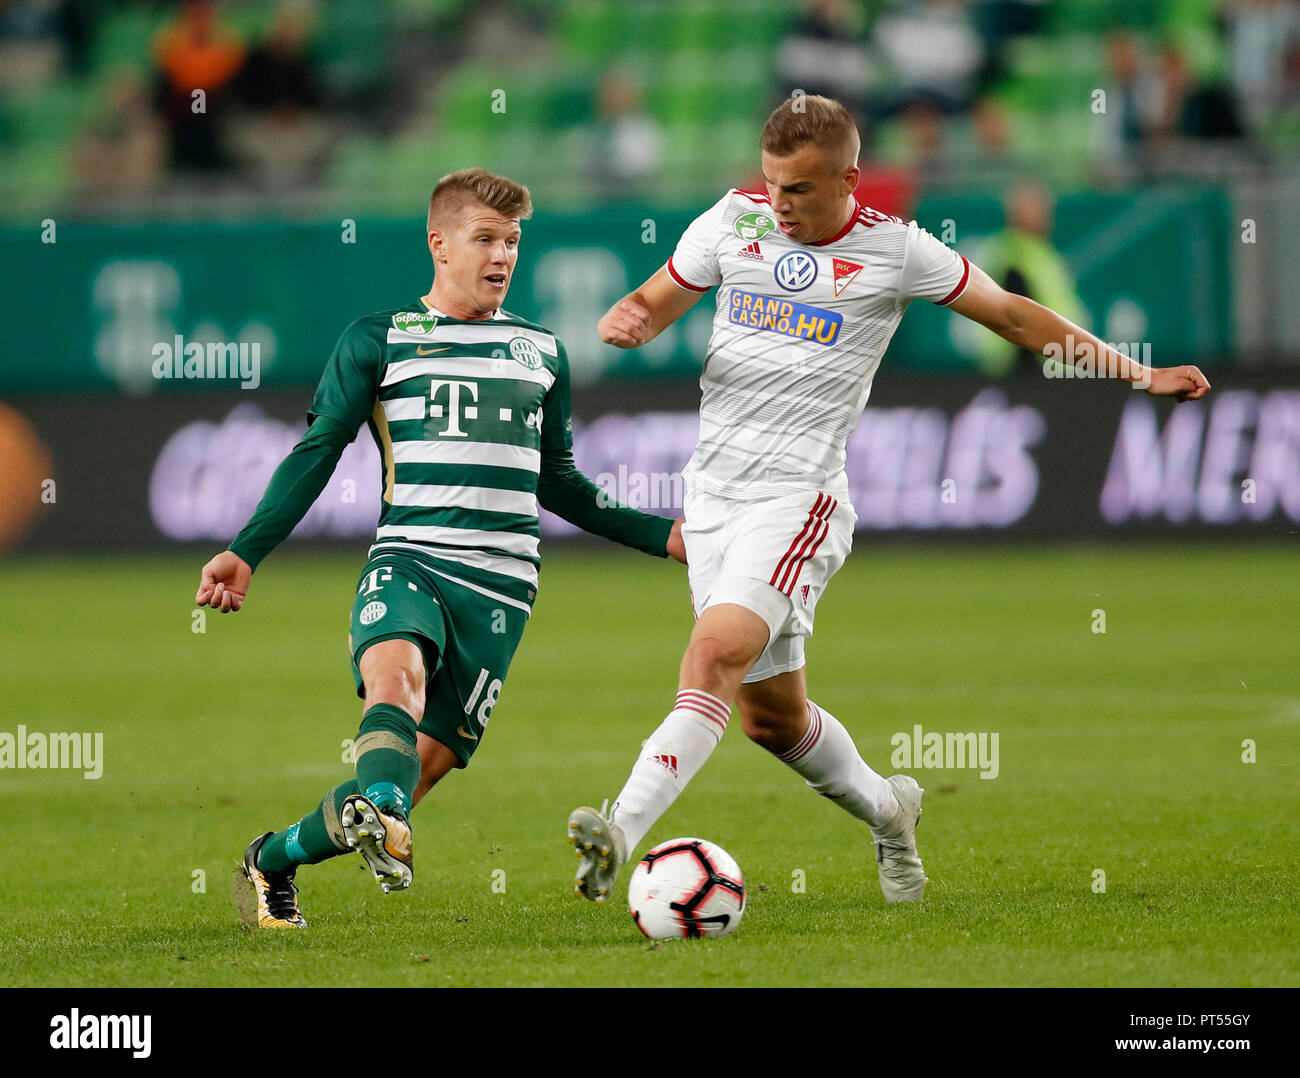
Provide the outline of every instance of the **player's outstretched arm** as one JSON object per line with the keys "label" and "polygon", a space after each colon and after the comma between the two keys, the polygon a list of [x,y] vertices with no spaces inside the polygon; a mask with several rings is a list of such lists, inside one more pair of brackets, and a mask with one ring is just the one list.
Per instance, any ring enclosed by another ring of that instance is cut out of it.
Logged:
{"label": "player's outstretched arm", "polygon": [[1150,368],[1112,348],[1087,331],[1033,300],[1005,291],[983,271],[971,263],[969,283],[960,296],[949,305],[952,310],[985,326],[1011,342],[1040,355],[1051,356],[1097,377],[1116,378],[1130,383],[1155,396],[1170,396],[1179,401],[1201,399],[1211,388],[1203,373],[1193,365],[1164,368]]}
{"label": "player's outstretched arm", "polygon": [[686,313],[700,298],[704,292],[684,288],[674,282],[666,267],[662,267],[639,288],[614,304],[598,322],[597,331],[603,342],[625,349],[635,348],[652,340],[664,329]]}
{"label": "player's outstretched arm", "polygon": [[544,452],[537,492],[538,501],[541,506],[585,531],[655,556],[672,558],[683,563],[687,561],[681,532],[683,517],[674,521],[622,504],[599,487],[578,469],[569,449],[554,452]]}
{"label": "player's outstretched arm", "polygon": [[253,573],[260,561],[293,530],[310,509],[332,475],[342,453],[353,436],[344,425],[325,416],[318,415],[302,438],[273,474],[263,497],[249,522],[226,550],[209,561],[203,568],[195,602],[225,612],[238,612],[245,601]]}
{"label": "player's outstretched arm", "polygon": [[578,469],[573,457],[570,376],[567,352],[558,341],[556,377],[544,400],[539,474],[536,495],[540,505],[583,530],[658,557],[671,557],[684,563],[686,559],[680,519],[676,521],[621,504]]}

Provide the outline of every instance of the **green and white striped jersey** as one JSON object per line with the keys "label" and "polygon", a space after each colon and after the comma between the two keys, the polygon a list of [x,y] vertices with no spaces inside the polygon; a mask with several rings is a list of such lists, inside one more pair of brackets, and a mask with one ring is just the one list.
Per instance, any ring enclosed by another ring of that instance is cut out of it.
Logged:
{"label": "green and white striped jersey", "polygon": [[390,550],[457,564],[461,583],[489,585],[528,609],[536,594],[539,560],[538,483],[548,459],[571,462],[572,430],[568,363],[562,343],[549,330],[501,311],[488,321],[468,322],[443,316],[420,300],[407,307],[364,316],[344,330],[317,388],[309,414],[333,419],[355,432],[366,422],[381,452],[384,472],[382,504],[372,556]]}

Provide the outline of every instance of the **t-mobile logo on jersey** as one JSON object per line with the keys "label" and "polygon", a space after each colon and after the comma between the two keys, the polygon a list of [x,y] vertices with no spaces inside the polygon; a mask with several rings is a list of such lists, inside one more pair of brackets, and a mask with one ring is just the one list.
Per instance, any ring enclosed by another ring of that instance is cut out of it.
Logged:
{"label": "t-mobile logo on jersey", "polygon": [[[460,428],[460,420],[475,420],[478,416],[477,405],[479,390],[477,382],[453,380],[432,380],[430,387],[429,419],[442,419],[445,415],[448,420],[447,428],[439,432],[439,437],[468,437],[468,433]],[[437,402],[438,392],[444,387],[448,389],[448,402],[446,406]],[[461,392],[462,388],[467,390],[472,403],[461,406]]]}

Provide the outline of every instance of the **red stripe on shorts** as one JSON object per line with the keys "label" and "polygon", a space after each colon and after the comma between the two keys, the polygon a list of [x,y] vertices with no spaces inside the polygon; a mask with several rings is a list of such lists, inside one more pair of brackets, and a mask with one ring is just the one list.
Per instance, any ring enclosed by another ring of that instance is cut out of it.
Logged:
{"label": "red stripe on shorts", "polygon": [[786,565],[785,573],[777,587],[787,595],[791,594],[801,572],[803,565],[814,555],[829,531],[829,520],[838,505],[837,500],[828,496],[827,503],[823,505],[817,516],[817,521],[811,533],[805,539],[798,555]]}
{"label": "red stripe on shorts", "polygon": [[779,587],[778,579],[782,577],[788,560],[794,556],[809,533],[815,526],[820,511],[827,496],[819,494],[815,503],[810,511],[802,529],[797,535],[789,548],[779,561],[769,582],[772,587]]}

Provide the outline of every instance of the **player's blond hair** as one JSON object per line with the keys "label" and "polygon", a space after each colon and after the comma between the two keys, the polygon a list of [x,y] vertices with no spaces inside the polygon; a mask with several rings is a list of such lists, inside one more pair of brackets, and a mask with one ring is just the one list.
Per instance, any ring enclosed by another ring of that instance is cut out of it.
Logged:
{"label": "player's blond hair", "polygon": [[427,219],[427,230],[435,230],[435,221],[445,220],[448,215],[461,209],[465,203],[475,201],[508,218],[528,219],[533,211],[530,192],[526,186],[481,168],[469,168],[443,176],[436,185],[430,197]]}
{"label": "player's blond hair", "polygon": [[832,154],[838,167],[848,168],[856,166],[860,142],[855,122],[847,109],[839,102],[823,96],[797,93],[785,101],[770,114],[760,134],[760,148],[775,157],[787,157],[809,143],[820,146]]}

